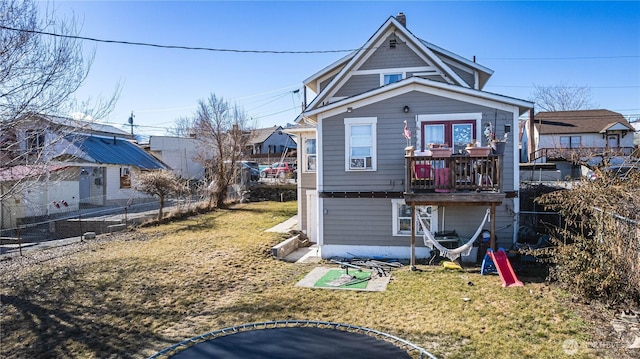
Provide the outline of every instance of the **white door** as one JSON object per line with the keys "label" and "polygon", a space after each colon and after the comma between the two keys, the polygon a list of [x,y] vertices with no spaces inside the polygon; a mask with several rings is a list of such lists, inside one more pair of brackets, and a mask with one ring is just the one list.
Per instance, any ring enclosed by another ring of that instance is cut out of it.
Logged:
{"label": "white door", "polygon": [[311,242],[317,243],[317,210],[318,206],[317,199],[317,193],[314,189],[313,191],[307,191],[306,194],[307,198],[306,209],[306,233],[308,237]]}
{"label": "white door", "polygon": [[619,139],[618,135],[608,135],[607,138],[607,147],[610,148],[618,148],[619,146]]}

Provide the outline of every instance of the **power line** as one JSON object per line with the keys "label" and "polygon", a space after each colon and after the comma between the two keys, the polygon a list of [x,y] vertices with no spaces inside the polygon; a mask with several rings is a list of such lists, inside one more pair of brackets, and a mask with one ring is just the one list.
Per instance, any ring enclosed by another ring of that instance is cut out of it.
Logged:
{"label": "power line", "polygon": [[[60,34],[44,31],[21,29],[0,25],[0,29],[43,35],[105,43],[162,48],[219,52],[246,53],[269,54],[312,54],[335,53],[353,52],[366,48],[329,50],[252,50],[230,49],[203,47],[195,47],[179,45],[168,45],[130,41],[101,39],[83,36]],[[578,60],[601,59],[613,59],[640,58],[640,55],[616,55],[612,56],[581,56],[559,57],[490,57],[482,58],[482,60],[505,60],[509,61],[534,60]]]}
{"label": "power line", "polygon": [[117,40],[107,40],[81,36],[60,34],[35,30],[19,29],[1,25],[0,28],[8,30],[43,35],[66,38],[91,41],[95,42],[119,44],[151,47],[171,49],[196,50],[218,52],[247,53],[268,54],[313,54],[332,53],[351,52],[359,50],[357,49],[329,50],[290,51],[284,50],[283,51],[275,50],[251,50],[229,49],[202,47],[194,47],[178,45],[167,45],[148,43]]}

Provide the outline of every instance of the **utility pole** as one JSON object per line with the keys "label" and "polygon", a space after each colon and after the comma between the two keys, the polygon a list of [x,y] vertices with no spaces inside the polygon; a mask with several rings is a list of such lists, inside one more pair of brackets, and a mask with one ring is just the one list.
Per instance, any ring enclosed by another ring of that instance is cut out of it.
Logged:
{"label": "utility pole", "polygon": [[130,117],[128,119],[128,123],[130,124],[131,128],[131,135],[132,137],[134,136],[133,129],[134,124],[133,126],[134,117],[135,117],[133,113],[133,111],[132,110]]}

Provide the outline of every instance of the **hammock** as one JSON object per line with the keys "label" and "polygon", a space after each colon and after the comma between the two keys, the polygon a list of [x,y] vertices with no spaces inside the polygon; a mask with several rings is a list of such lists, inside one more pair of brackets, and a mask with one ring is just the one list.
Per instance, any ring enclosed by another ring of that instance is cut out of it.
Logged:
{"label": "hammock", "polygon": [[434,238],[432,233],[427,228],[420,215],[416,211],[416,216],[423,230],[423,238],[425,246],[430,248],[439,250],[442,255],[453,261],[461,255],[467,256],[472,252],[473,243],[480,233],[489,217],[490,210],[488,207],[483,220],[475,233],[465,244],[454,249],[449,249],[443,246]]}

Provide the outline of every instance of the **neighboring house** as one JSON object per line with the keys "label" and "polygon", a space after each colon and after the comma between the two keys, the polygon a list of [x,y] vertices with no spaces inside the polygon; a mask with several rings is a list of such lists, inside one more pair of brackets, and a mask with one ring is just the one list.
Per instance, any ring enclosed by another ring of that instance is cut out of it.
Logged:
{"label": "neighboring house", "polygon": [[[517,234],[519,203],[518,143],[510,137],[503,155],[486,155],[479,157],[464,156],[466,144],[475,140],[487,147],[484,131],[489,123],[498,139],[518,126],[518,118],[533,106],[531,102],[482,91],[494,71],[418,38],[407,29],[403,13],[388,19],[359,50],[353,52],[305,80],[305,98],[310,91],[317,94],[296,121],[298,126],[287,131],[298,135],[299,151],[298,211],[299,227],[319,246],[322,258],[364,256],[405,258],[428,257],[430,252],[424,245],[413,214],[420,213],[432,233],[454,229],[462,239],[470,239],[482,222],[487,209],[491,210],[491,222],[486,224],[498,245],[509,247]],[[446,144],[456,153],[448,157],[429,150],[428,144]],[[404,120],[410,132],[410,146],[403,136]]]}
{"label": "neighboring house", "polygon": [[203,180],[205,171],[201,161],[197,161],[199,154],[198,140],[194,137],[149,136],[149,151],[156,157],[172,169],[175,174],[184,179],[193,180]]}
{"label": "neighboring house", "polygon": [[247,147],[248,147],[248,155],[253,158],[272,158],[291,154],[291,151],[296,149],[296,143],[290,134],[286,133],[281,126],[274,126],[272,127],[252,130],[250,136]]}
{"label": "neighboring house", "polygon": [[591,157],[629,156],[634,150],[634,128],[621,114],[608,110],[601,109],[597,110],[587,110],[540,112],[535,115],[532,122],[526,122],[522,148],[530,162],[578,162],[587,160]]}
{"label": "neighboring house", "polygon": [[[8,138],[16,139],[14,143],[2,145],[12,151],[3,151],[2,157],[10,161],[3,163],[0,173],[1,188],[4,193],[15,193],[10,196],[4,196],[0,204],[3,228],[14,226],[23,217],[45,216],[77,209],[83,205],[101,206],[106,205],[131,203],[140,200],[150,200],[149,196],[134,189],[135,178],[141,171],[163,169],[168,167],[132,141],[129,134],[112,126],[58,117],[37,115],[24,119]],[[22,191],[9,191],[10,187],[19,185]]]}

